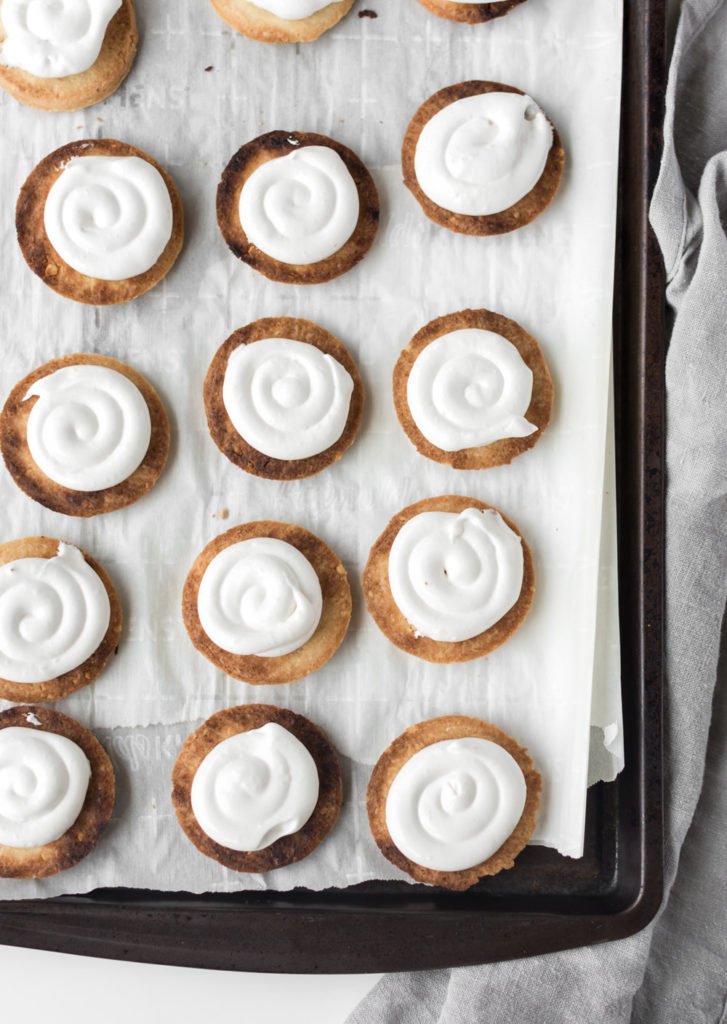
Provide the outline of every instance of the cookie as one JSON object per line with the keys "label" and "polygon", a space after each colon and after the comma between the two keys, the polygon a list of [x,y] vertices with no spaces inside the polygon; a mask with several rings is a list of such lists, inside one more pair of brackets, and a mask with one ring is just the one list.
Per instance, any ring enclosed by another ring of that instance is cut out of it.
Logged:
{"label": "cookie", "polygon": [[32,499],[55,512],[74,516],[87,517],[120,509],[140,499],[157,481],[167,460],[170,438],[168,418],[159,396],[146,379],[134,369],[114,359],[94,354],[75,354],[48,361],[15,385],[0,415],[0,448],[5,464],[17,485]]}
{"label": "cookie", "polygon": [[92,683],[103,669],[118,644],[122,622],[121,606],[113,584],[104,569],[80,548],[49,537],[31,537],[0,544],[0,592],[2,599],[0,618],[0,698],[10,701],[54,701]]}
{"label": "cookie", "polygon": [[290,480],[312,476],[338,460],[354,440],[360,425],[364,400],[363,387],[355,362],[341,341],[311,321],[286,317],[260,319],[234,332],[222,345],[211,362],[204,384],[204,401],[210,433],[218,448],[229,460],[249,473],[269,479]]}
{"label": "cookie", "polygon": [[482,469],[510,463],[516,456],[533,447],[549,423],[554,392],[549,371],[538,342],[514,321],[486,310],[465,310],[435,319],[419,330],[400,355],[393,373],[393,394],[397,417],[407,435],[421,455],[459,470]]}
{"label": "cookie", "polygon": [[487,22],[503,16],[526,0],[498,0],[498,2],[476,3],[461,2],[463,0],[417,0],[420,4],[432,13],[444,19],[472,24]]}
{"label": "cookie", "polygon": [[49,154],[35,167],[21,189],[16,208],[16,230],[21,251],[31,270],[56,292],[75,301],[95,305],[119,304],[137,297],[156,285],[169,272],[179,253],[183,239],[183,213],[180,198],[171,178],[152,157],[132,145],[112,139],[74,141]]}
{"label": "cookie", "polygon": [[217,216],[220,230],[233,254],[269,279],[292,284],[313,284],[328,281],[352,269],[365,255],[373,243],[379,223],[379,200],[376,187],[365,165],[351,150],[328,137],[312,133],[272,131],[245,144],[231,159],[223,173],[217,192]]}
{"label": "cookie", "polygon": [[531,551],[515,524],[492,507],[474,498],[449,495],[422,500],[398,512],[371,549],[363,575],[363,589],[368,610],[386,637],[403,651],[434,663],[463,662],[486,655],[504,643],[524,621],[534,596],[534,571]]}
{"label": "cookie", "polygon": [[0,713],[0,761],[3,783],[0,787],[0,877],[26,879],[52,876],[75,865],[93,850],[109,822],[114,805],[115,789],[113,768],[105,751],[93,735],[73,718],[41,706],[27,705],[12,708]]}
{"label": "cookie", "polygon": [[333,552],[320,540],[301,526],[262,520],[231,528],[208,544],[196,559],[186,579],[183,592],[183,619],[193,645],[217,667],[230,676],[252,684],[287,683],[305,677],[328,661],[341,645],[351,617],[351,595],[345,569]]}
{"label": "cookie", "polygon": [[[320,730],[305,717],[271,705],[244,705],[218,712],[187,738],[174,766],[172,801],[179,823],[189,839],[202,853],[234,871],[262,873],[297,862],[312,853],[333,828],[342,803],[342,784],[337,754]],[[231,786],[219,797],[222,787],[215,786],[221,773],[234,785],[234,801],[229,798]],[[250,765],[262,766],[257,776],[251,774]],[[277,774],[282,766],[285,770],[285,781]]]}
{"label": "cookie", "polygon": [[305,42],[314,40],[338,22],[352,8],[353,0],[274,0],[259,0],[255,4],[249,0],[210,0],[217,13],[236,30],[246,36],[260,41],[272,43]]}
{"label": "cookie", "polygon": [[518,88],[489,81],[469,81],[441,89],[422,104],[407,127],[402,148],[403,181],[432,221],[453,231],[473,235],[495,235],[515,230],[530,223],[548,206],[558,190],[564,165],[564,152],[557,130],[536,103]]}
{"label": "cookie", "polygon": [[543,782],[526,750],[495,726],[476,718],[452,715],[421,722],[404,731],[379,758],[367,788],[367,809],[371,831],[383,856],[417,881],[454,890],[466,890],[483,877],[510,868],[534,831]]}
{"label": "cookie", "polygon": [[64,4],[61,13],[53,11],[53,30],[39,34],[34,34],[26,19],[30,0],[0,0],[0,87],[22,103],[46,111],[70,111],[87,107],[103,100],[116,90],[129,72],[136,54],[138,34],[133,0],[84,0],[87,16],[81,33],[76,34],[68,23],[77,19],[79,4]]}

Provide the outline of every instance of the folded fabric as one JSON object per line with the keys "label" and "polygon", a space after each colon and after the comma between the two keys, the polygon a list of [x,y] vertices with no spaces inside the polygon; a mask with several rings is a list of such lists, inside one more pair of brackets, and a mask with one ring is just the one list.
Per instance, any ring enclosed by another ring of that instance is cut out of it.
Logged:
{"label": "folded fabric", "polygon": [[674,322],[666,366],[667,414],[666,605],[665,780],[665,898],[659,915],[646,930],[626,940],[524,960],[443,971],[386,976],[349,1018],[349,1024],[469,1024],[490,1021],[500,1024],[581,1024],[585,1021],[613,1024],[725,1022],[727,988],[727,886],[724,879],[724,851],[727,841],[727,768],[720,753],[727,749],[727,696],[718,693],[711,737],[710,726],[727,584],[727,0],[686,0],[681,13],[669,78],[663,160],[650,214],[664,257]]}

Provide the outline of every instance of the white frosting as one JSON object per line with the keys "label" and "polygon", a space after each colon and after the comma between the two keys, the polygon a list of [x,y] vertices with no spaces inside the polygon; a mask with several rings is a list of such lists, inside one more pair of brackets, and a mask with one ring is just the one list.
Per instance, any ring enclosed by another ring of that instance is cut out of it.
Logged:
{"label": "white frosting", "polygon": [[105,635],[110,621],[110,603],[104,584],[76,547],[60,542],[57,555],[51,558],[31,557],[18,559],[0,566],[0,678],[19,683],[38,683],[51,680],[80,666],[98,647]]}
{"label": "white frosting", "polygon": [[314,634],[322,613],[322,593],[318,576],[307,558],[292,545],[275,538],[255,537],[227,546],[214,557],[205,571],[198,590],[198,615],[203,629],[213,642],[224,650],[237,655],[280,656],[298,649]]}
{"label": "white frosting", "polygon": [[403,766],[392,782],[386,801],[386,821],[388,830],[396,846],[407,858],[424,867],[441,871],[456,871],[474,867],[494,855],[513,832],[523,812],[527,791],[525,780],[519,765],[503,747],[487,739],[468,737],[434,743],[415,753]]}
{"label": "white frosting", "polygon": [[356,185],[344,162],[334,150],[327,146],[303,146],[287,155],[269,160],[259,166],[246,181],[240,194],[239,209],[240,222],[250,243],[277,261],[294,265],[309,265],[328,258],[340,249],[355,231],[359,214],[359,197]]}
{"label": "white frosting", "polygon": [[286,20],[298,20],[305,19],[328,6],[336,0],[250,0],[253,5]]}
{"label": "white frosting", "polygon": [[191,788],[191,805],[199,825],[207,835],[222,846],[239,851],[254,851],[264,849],[282,837],[297,832],[310,817],[317,803],[319,788],[317,766],[307,748],[289,731],[276,723],[268,722],[262,727],[231,736],[218,743],[204,758],[194,776]]}
{"label": "white frosting", "polygon": [[459,514],[436,511],[423,512],[408,520],[399,531],[391,547],[388,568],[390,588],[395,603],[417,634],[442,642],[459,642],[478,635],[499,621],[518,599],[522,586],[524,561],[521,538],[509,528],[497,511],[468,508]]}
{"label": "white frosting", "polygon": [[76,821],[84,802],[91,773],[91,767],[82,749],[67,737],[53,733],[22,727],[9,727],[0,731],[0,844],[17,848],[40,846],[58,840]]}
{"label": "white frosting", "polygon": [[155,265],[170,239],[173,223],[172,203],[167,186],[160,172],[148,161],[136,156],[101,156],[87,155],[70,159],[50,188],[45,204],[44,219],[47,236],[60,257],[78,273],[104,280],[122,280],[142,274]]}
{"label": "white frosting", "polygon": [[524,418],[531,400],[533,376],[515,346],[498,334],[485,330],[469,328],[454,331],[437,338],[423,349],[412,366],[407,382],[407,400],[414,421],[425,438],[444,451],[454,451],[491,443],[500,439],[527,436],[538,429]]}
{"label": "white frosting", "polygon": [[421,189],[437,205],[452,212],[473,216],[493,214],[508,209],[529,193],[542,175],[552,143],[553,130],[545,115],[529,96],[505,92],[490,92],[456,100],[440,110],[425,124],[418,139],[415,154],[415,174]]}
{"label": "white frosting", "polygon": [[27,420],[27,442],[32,458],[45,475],[60,485],[77,491],[90,492],[114,486],[127,479],[144,460],[151,437],[151,419],[146,401],[134,383],[121,373],[108,367],[89,364],[79,364],[63,367],[35,382],[24,397],[38,396]]}
{"label": "white frosting", "polygon": [[41,78],[64,77],[86,71],[94,64],[99,55],[109,22],[121,6],[122,0],[2,0],[2,21],[7,37],[0,46],[0,63],[17,68]]}
{"label": "white frosting", "polygon": [[222,395],[225,408],[236,430],[252,447],[272,458],[290,460],[307,458],[324,451],[339,440],[347,421],[353,385],[352,377],[337,360],[310,344],[290,339],[270,338],[239,346],[232,352],[226,368]]}

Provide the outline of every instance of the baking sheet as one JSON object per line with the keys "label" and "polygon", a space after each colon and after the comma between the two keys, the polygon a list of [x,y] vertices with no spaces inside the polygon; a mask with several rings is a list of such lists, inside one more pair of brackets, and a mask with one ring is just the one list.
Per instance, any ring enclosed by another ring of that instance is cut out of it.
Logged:
{"label": "baking sheet", "polygon": [[[349,799],[342,822],[315,856],[290,869],[298,885],[335,885],[393,874],[371,846],[360,794],[370,766],[393,737],[417,719],[450,712],[480,715],[497,723],[528,746],[546,781],[536,840],[576,857],[581,851],[591,713],[610,342],[622,11],[615,0],[584,5],[577,0],[534,0],[477,32],[433,17],[411,0],[378,0],[376,20],[351,16],[312,46],[270,47],[237,37],[205,2],[173,9],[137,0],[142,46],[133,72],[118,94],[86,112],[51,116],[23,108],[6,96],[0,99],[6,135],[15,142],[0,164],[0,186],[7,201],[0,231],[8,281],[0,328],[7,341],[0,381],[5,395],[19,378],[48,358],[75,351],[100,351],[131,363],[156,385],[171,416],[173,437],[169,464],[158,485],[137,506],[87,522],[70,520],[34,505],[4,475],[5,539],[40,532],[82,544],[109,570],[122,598],[126,621],[118,656],[94,685],[57,705],[97,732],[119,764],[120,797],[111,831],[92,858],[56,881],[0,884],[1,896],[83,890],[101,884],[138,884],[153,845],[166,854],[152,880],[155,888],[287,888],[288,874],[259,879],[223,871],[188,847],[170,817],[168,760],[197,721],[223,707],[252,700],[280,704],[313,718],[343,754]],[[537,595],[527,622],[507,644],[484,660],[458,666],[430,666],[393,648],[364,612],[359,579],[370,545],[396,510],[424,496],[454,492],[495,504],[518,523],[535,554]],[[178,264],[158,288],[123,308],[93,309],[63,300],[30,274],[15,244],[11,205],[27,173],[43,155],[73,138],[119,136],[155,155],[176,179],[185,207],[188,239]],[[349,571],[355,601],[351,629],[338,655],[312,678],[283,687],[255,688],[226,678],[194,651],[184,631],[179,610],[183,580],[195,556],[210,538],[235,523],[258,518],[287,518],[316,532],[338,553]],[[297,315],[316,320],[344,340],[360,366],[368,398],[361,435],[342,461],[309,481],[278,483],[251,478],[223,459],[206,432],[201,384],[214,351],[234,328],[264,315]],[[517,320],[540,340],[557,388],[554,418],[541,442],[512,465],[481,473],[459,473],[419,457],[398,427],[390,397],[391,371],[401,348],[429,318],[469,306],[490,308]],[[568,156],[563,185],[551,208],[529,228],[494,240],[455,236],[429,223],[401,183],[397,156],[406,124],[419,103],[441,86],[474,77],[504,81],[530,92],[557,124]],[[368,164],[382,196],[381,230],[373,250],[356,270],[329,284],[299,289],[266,281],[230,256],[215,225],[214,196],[221,169],[241,143],[272,128],[323,132],[347,144]],[[133,768],[131,750],[161,749],[152,789]],[[197,872],[187,885],[182,865],[191,855]],[[173,725],[111,735],[106,729]],[[605,690],[613,695],[619,679],[606,673]]]}

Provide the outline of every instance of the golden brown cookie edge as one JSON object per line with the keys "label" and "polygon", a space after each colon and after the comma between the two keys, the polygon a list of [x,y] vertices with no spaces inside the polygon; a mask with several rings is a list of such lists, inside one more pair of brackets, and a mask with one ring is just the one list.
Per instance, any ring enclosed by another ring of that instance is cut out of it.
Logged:
{"label": "golden brown cookie edge", "polygon": [[[458,470],[485,469],[510,463],[515,457],[532,448],[541,437],[549,422],[553,403],[553,386],[547,363],[537,340],[513,320],[485,309],[467,309],[434,319],[419,330],[400,354],[394,369],[393,380],[393,394],[395,410],[401,426],[409,439],[420,454],[434,461],[449,465]],[[485,445],[451,451],[438,448],[423,435],[415,423],[408,404],[407,391],[409,375],[416,359],[429,344],[444,334],[464,328],[477,328],[493,331],[504,337],[514,345],[533,374],[533,390],[530,404],[524,417],[539,429],[535,433],[522,438],[507,438]]]}
{"label": "golden brown cookie edge", "polygon": [[[273,521],[256,521],[231,528],[208,543],[195,560],[185,580],[182,601],[183,620],[189,636],[196,649],[218,668],[230,676],[253,685],[270,685],[294,682],[317,670],[333,656],[343,641],[350,621],[352,606],[351,592],[345,569],[333,551],[321,540],[305,528],[292,524]],[[200,622],[197,607],[199,585],[206,569],[213,558],[227,546],[254,537],[272,537],[290,543],[304,555],[314,568],[321,584],[323,603],[321,618],[315,632],[303,646],[288,654],[274,657],[234,655],[217,646],[205,633]]]}
{"label": "golden brown cookie edge", "polygon": [[[49,877],[72,867],[89,854],[97,844],[111,817],[115,798],[115,785],[113,768],[106,752],[93,734],[74,719],[57,711],[42,706],[24,705],[0,712],[0,729],[15,726],[56,733],[67,737],[80,746],[91,764],[91,775],[87,792],[81,811],[75,822],[59,839],[41,846],[26,848],[11,847],[0,844],[0,877],[24,879]],[[40,727],[29,722],[26,717],[31,714],[39,720]]]}
{"label": "golden brown cookie edge", "polygon": [[[303,716],[272,705],[254,704],[229,708],[214,714],[186,739],[176,760],[172,775],[172,803],[180,826],[188,838],[203,854],[235,871],[261,873],[294,863],[308,856],[327,836],[337,820],[342,802],[342,783],[337,753],[318,726]],[[204,757],[221,741],[233,735],[261,727],[269,722],[274,722],[287,729],[306,747],[316,763],[319,780],[319,797],[311,817],[297,832],[279,839],[261,851],[236,851],[215,842],[202,830],[192,810],[191,789],[193,778]]]}
{"label": "golden brown cookie edge", "polygon": [[[462,662],[485,656],[507,641],[524,621],[532,603],[535,587],[533,558],[529,547],[516,524],[499,510],[477,499],[458,495],[444,495],[421,500],[404,508],[391,519],[383,532],[372,545],[362,578],[362,583],[367,609],[379,628],[391,642],[405,652],[430,662],[442,664]],[[418,637],[393,600],[388,577],[388,559],[394,539],[405,522],[422,512],[433,511],[460,513],[467,508],[497,511],[507,526],[521,538],[524,559],[523,582],[518,600],[499,621],[483,632],[467,640],[456,642],[441,642],[422,636]]]}
{"label": "golden brown cookie edge", "polygon": [[509,0],[499,3],[449,3],[445,0],[417,0],[420,4],[432,13],[443,19],[453,21],[471,24],[478,24],[485,23],[503,16],[524,2],[526,0]]}
{"label": "golden brown cookie edge", "polygon": [[281,18],[244,0],[211,0],[213,8],[232,28],[249,38],[268,43],[312,42],[340,21],[353,6],[354,0],[337,0],[306,18],[293,20]]}
{"label": "golden brown cookie edge", "polygon": [[[382,854],[392,863],[417,881],[458,891],[466,890],[483,877],[510,868],[534,831],[542,786],[542,780],[525,748],[497,727],[481,719],[458,715],[449,715],[417,723],[404,731],[382,754],[374,767],[367,789],[366,803],[371,831]],[[524,809],[516,827],[506,841],[490,858],[470,868],[457,871],[439,871],[421,866],[408,858],[395,846],[386,824],[386,802],[392,781],[406,762],[418,751],[438,741],[474,737],[490,740],[501,746],[515,759],[523,773],[527,791]]]}

